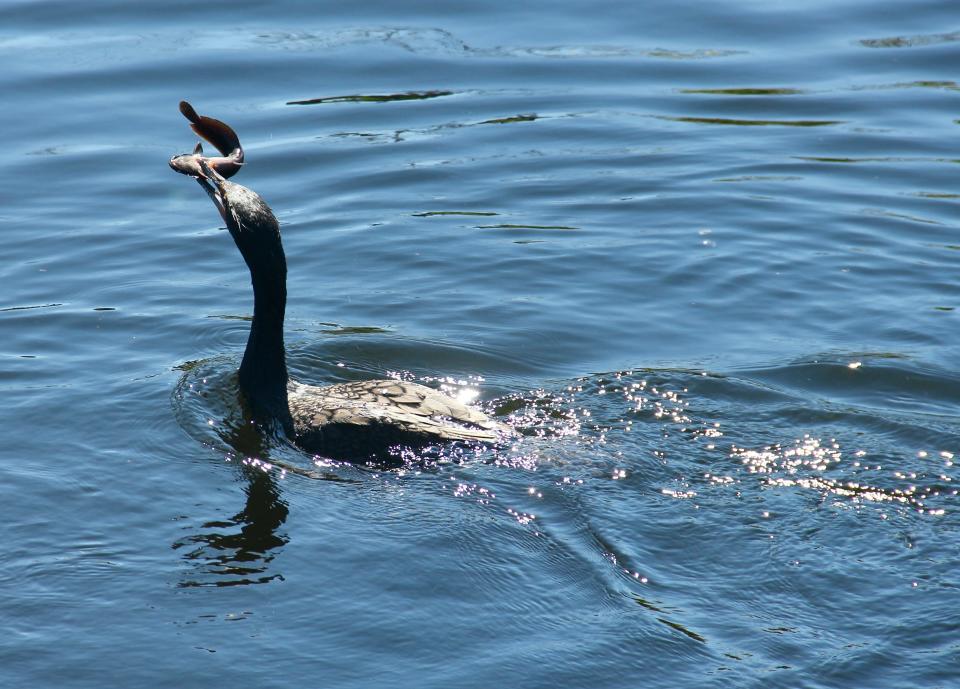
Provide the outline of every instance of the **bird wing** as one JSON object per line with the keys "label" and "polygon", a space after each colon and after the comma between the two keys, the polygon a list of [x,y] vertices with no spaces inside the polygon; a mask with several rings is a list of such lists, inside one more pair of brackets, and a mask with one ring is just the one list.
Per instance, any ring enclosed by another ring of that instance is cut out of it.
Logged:
{"label": "bird wing", "polygon": [[289,396],[291,414],[303,425],[317,429],[330,425],[349,424],[359,426],[394,425],[412,434],[435,436],[437,440],[471,440],[494,441],[501,435],[511,433],[509,428],[478,411],[442,393],[420,384],[391,380],[371,380],[316,387],[299,384],[292,385]]}

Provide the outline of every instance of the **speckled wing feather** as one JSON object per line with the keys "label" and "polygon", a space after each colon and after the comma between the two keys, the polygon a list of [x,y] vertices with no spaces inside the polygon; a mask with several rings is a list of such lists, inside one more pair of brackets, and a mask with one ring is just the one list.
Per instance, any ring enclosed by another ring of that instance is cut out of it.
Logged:
{"label": "speckled wing feather", "polygon": [[297,443],[310,451],[331,456],[363,456],[389,445],[419,446],[435,442],[452,441],[494,442],[513,433],[508,427],[442,393],[420,384],[391,380],[373,380],[316,387],[291,382],[288,392],[289,407],[293,417]]}

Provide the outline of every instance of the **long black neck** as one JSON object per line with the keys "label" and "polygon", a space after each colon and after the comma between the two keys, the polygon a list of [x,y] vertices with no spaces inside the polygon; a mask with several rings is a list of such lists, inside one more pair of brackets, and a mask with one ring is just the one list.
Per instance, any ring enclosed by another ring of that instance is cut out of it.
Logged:
{"label": "long black neck", "polygon": [[279,421],[285,431],[291,432],[292,425],[287,396],[288,373],[286,368],[283,330],[286,300],[286,261],[278,234],[275,246],[261,247],[255,252],[243,252],[251,273],[254,296],[254,312],[247,345],[239,371],[239,385],[256,419],[261,422]]}

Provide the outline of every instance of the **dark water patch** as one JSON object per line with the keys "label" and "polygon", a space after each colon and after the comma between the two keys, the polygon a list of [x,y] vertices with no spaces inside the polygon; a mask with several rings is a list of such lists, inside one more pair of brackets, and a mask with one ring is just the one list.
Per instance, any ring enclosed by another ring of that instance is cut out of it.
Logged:
{"label": "dark water patch", "polygon": [[375,133],[363,132],[340,132],[330,135],[338,138],[347,138],[356,137],[368,139],[375,139],[380,138],[383,136]]}
{"label": "dark water patch", "polygon": [[695,632],[678,623],[665,618],[659,617],[658,621],[694,640],[703,643],[707,643],[707,639]]}
{"label": "dark water patch", "polygon": [[926,89],[952,91],[960,90],[960,86],[955,81],[949,80],[938,81],[926,80],[918,80],[916,81],[887,83],[855,85],[847,88],[852,91],[876,90],[874,91],[893,90],[920,89]]}
{"label": "dark water patch", "polygon": [[17,306],[0,308],[0,312],[5,312],[38,309],[59,307],[65,305],[62,303],[51,303],[47,304],[26,306]]}
{"label": "dark water patch", "polygon": [[881,209],[863,209],[863,214],[902,220],[915,223],[938,225],[946,224],[933,219],[914,216],[901,213],[897,213]]}
{"label": "dark water patch", "polygon": [[380,103],[415,100],[425,100],[447,96],[454,95],[453,91],[435,90],[428,91],[412,91],[400,93],[383,95],[358,95],[336,96],[302,100],[288,101],[286,105],[305,105],[329,103],[341,103],[345,102],[358,103]]}
{"label": "dark water patch", "polygon": [[346,326],[335,324],[323,324],[333,326],[319,331],[326,335],[372,335],[387,334],[392,332],[388,329],[376,326]]}
{"label": "dark water patch", "polygon": [[909,195],[925,198],[934,199],[953,199],[960,198],[960,194],[945,192],[929,192],[919,191],[910,193]]}
{"label": "dark water patch", "polygon": [[750,176],[735,177],[714,179],[713,182],[724,183],[743,183],[764,182],[768,181],[775,182],[791,182],[803,180],[803,177],[786,175],[782,176],[764,175],[752,175]]}
{"label": "dark water patch", "polygon": [[926,163],[953,163],[957,161],[946,159],[930,159],[895,157],[841,157],[819,156],[794,156],[799,160],[814,162],[839,163],[891,163],[895,164],[928,162]]}
{"label": "dark water patch", "polygon": [[681,93],[688,94],[745,96],[783,96],[800,95],[806,92],[802,90],[793,88],[721,88],[717,89],[680,89]]}
{"label": "dark water patch", "polygon": [[206,316],[207,318],[234,321],[252,322],[253,318],[252,315],[221,314],[213,314]]}
{"label": "dark water patch", "polygon": [[672,60],[701,60],[741,56],[747,53],[747,51],[736,49],[711,49],[686,50],[662,49],[655,49],[644,52],[644,56]]}
{"label": "dark water patch", "polygon": [[916,81],[905,84],[897,85],[898,87],[911,88],[924,88],[939,89],[953,91],[960,91],[960,86],[954,81]]}
{"label": "dark water patch", "polygon": [[860,44],[869,48],[905,48],[920,47],[955,42],[960,40],[960,32],[951,32],[953,33],[922,34],[907,36],[895,36],[872,39],[864,39],[860,40]]}
{"label": "dark water patch", "polygon": [[558,225],[543,225],[521,224],[498,224],[496,225],[480,225],[475,227],[478,229],[494,229],[517,230],[578,230],[578,227]]}
{"label": "dark water patch", "polygon": [[425,217],[448,216],[495,216],[500,214],[495,212],[485,211],[427,211],[410,214],[414,217]]}
{"label": "dark water patch", "polygon": [[725,118],[707,117],[674,116],[654,116],[660,119],[669,121],[700,124],[743,126],[819,127],[844,124],[844,121],[834,120],[756,120]]}
{"label": "dark water patch", "polygon": [[478,123],[481,124],[505,124],[523,122],[531,122],[537,120],[538,116],[535,114],[521,114],[513,116],[490,119]]}
{"label": "dark water patch", "polygon": [[65,151],[63,147],[48,147],[46,148],[40,149],[28,152],[27,155],[62,155]]}

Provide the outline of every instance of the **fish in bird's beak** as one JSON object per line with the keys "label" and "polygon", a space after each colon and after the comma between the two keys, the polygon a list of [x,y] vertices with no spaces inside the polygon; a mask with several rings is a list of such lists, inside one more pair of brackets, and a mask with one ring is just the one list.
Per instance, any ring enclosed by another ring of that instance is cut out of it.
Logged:
{"label": "fish in bird's beak", "polygon": [[180,173],[200,179],[206,178],[200,162],[201,158],[206,161],[207,166],[224,178],[229,178],[238,172],[244,161],[244,153],[237,135],[230,126],[219,120],[197,114],[194,108],[187,101],[180,101],[180,111],[191,123],[193,131],[207,141],[214,145],[222,155],[221,157],[204,157],[202,146],[199,142],[192,153],[176,155],[170,159],[169,164],[172,169]]}
{"label": "fish in bird's beak", "polygon": [[173,156],[169,161],[170,167],[175,171],[195,178],[213,202],[224,221],[228,222],[226,215],[226,206],[222,186],[224,181],[238,172],[244,162],[244,153],[237,135],[231,127],[222,121],[197,114],[194,108],[187,101],[180,101],[179,110],[190,122],[194,132],[215,146],[222,156],[212,157],[204,157],[202,145],[199,141],[192,153]]}
{"label": "fish in bird's beak", "polygon": [[169,164],[172,169],[182,174],[198,178],[202,177],[203,173],[200,161],[203,157],[203,151],[202,144],[198,141],[193,152],[188,154],[179,154],[174,156],[169,160]]}

